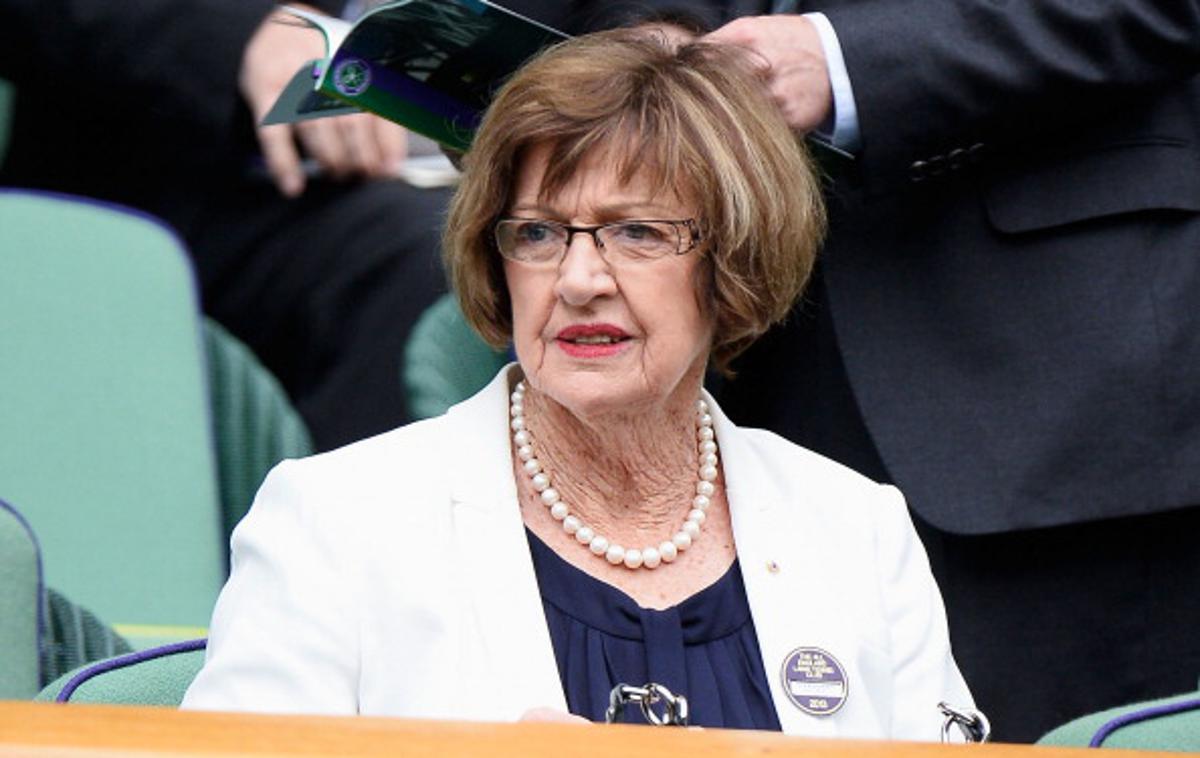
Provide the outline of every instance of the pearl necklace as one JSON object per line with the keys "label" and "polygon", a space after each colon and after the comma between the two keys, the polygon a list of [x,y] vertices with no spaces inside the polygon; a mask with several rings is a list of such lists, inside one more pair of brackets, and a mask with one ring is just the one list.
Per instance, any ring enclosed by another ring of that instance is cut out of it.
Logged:
{"label": "pearl necklace", "polygon": [[525,420],[523,405],[526,389],[524,381],[518,383],[511,395],[511,427],[513,431],[513,441],[524,470],[531,480],[534,490],[539,493],[541,502],[548,507],[551,516],[562,524],[563,529],[596,556],[605,558],[612,565],[623,565],[630,569],[646,568],[653,569],[664,563],[671,563],[698,538],[714,493],[717,476],[717,446],[707,403],[702,398],[695,403],[699,462],[698,479],[692,507],[679,531],[656,547],[626,548],[607,539],[570,512],[568,507],[552,484],[533,450],[533,440]]}

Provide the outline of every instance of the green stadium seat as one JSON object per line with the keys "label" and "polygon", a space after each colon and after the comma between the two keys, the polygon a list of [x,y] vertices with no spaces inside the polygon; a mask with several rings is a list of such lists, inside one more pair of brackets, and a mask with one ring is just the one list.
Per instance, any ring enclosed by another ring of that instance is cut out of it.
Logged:
{"label": "green stadium seat", "polygon": [[1161,751],[1200,752],[1200,691],[1149,701],[1107,710],[1079,718],[1053,730],[1037,741],[1039,745],[1067,747],[1078,746]]}
{"label": "green stadium seat", "polygon": [[186,690],[203,665],[206,640],[198,639],[135,652],[91,663],[64,675],[49,685],[37,695],[36,700],[68,703],[133,705],[177,707],[181,703]]}
{"label": "green stadium seat", "polygon": [[467,324],[453,295],[445,295],[429,307],[413,327],[404,355],[403,380],[410,414],[416,419],[441,415],[451,406],[469,397],[485,386],[510,359],[507,351],[497,351],[484,342]]}
{"label": "green stadium seat", "polygon": [[126,629],[130,638],[190,637],[202,632],[226,572],[226,551],[219,503],[200,322],[189,263],[175,235],[149,218],[111,206],[42,194],[0,191],[0,249],[4,250],[5,270],[0,279],[0,411],[0,497],[18,505],[42,543],[46,583]]}
{"label": "green stadium seat", "polygon": [[0,699],[29,699],[40,689],[39,650],[39,631],[42,612],[40,552],[34,535],[26,520],[8,503],[0,501]]}

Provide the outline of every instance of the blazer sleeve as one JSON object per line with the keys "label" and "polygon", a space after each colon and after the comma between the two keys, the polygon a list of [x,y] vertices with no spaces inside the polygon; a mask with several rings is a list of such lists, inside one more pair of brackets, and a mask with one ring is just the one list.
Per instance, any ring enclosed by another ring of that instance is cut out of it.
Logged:
{"label": "blazer sleeve", "polygon": [[903,497],[895,487],[885,486],[887,502],[879,517],[876,550],[878,558],[880,589],[890,642],[893,694],[890,735],[895,740],[939,741],[941,722],[936,705],[943,701],[957,707],[973,707],[973,699],[952,655],[944,606],[924,550],[909,516]]}
{"label": "blazer sleeve", "polygon": [[283,462],[270,473],[248,514],[232,536],[231,576],[220,595],[213,615],[205,665],[187,692],[182,707],[194,709],[349,715],[358,711],[359,649],[358,622],[361,584],[353,579],[358,551],[344,508],[331,506],[328,498],[320,496],[320,483],[305,475],[304,463]]}
{"label": "blazer sleeve", "polygon": [[1073,0],[1039,0],[1035,2],[995,2],[988,0],[898,1],[869,3],[812,3],[829,18],[837,32],[854,89],[863,144],[859,162],[864,175],[906,175],[911,162],[980,144],[986,147],[1011,145],[1053,133],[1070,135],[1125,109],[1143,107],[1156,90],[1200,73],[1200,0],[1118,0],[1084,3]]}

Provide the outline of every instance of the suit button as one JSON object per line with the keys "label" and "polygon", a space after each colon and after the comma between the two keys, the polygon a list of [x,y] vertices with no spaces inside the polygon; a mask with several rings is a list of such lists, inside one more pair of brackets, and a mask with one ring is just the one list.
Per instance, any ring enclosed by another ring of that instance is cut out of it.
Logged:
{"label": "suit button", "polygon": [[964,149],[960,148],[955,148],[948,153],[947,160],[950,171],[958,171],[966,165],[968,152]]}
{"label": "suit button", "polygon": [[912,163],[909,168],[909,172],[910,180],[915,183],[923,181],[929,176],[929,167],[927,162],[919,160]]}

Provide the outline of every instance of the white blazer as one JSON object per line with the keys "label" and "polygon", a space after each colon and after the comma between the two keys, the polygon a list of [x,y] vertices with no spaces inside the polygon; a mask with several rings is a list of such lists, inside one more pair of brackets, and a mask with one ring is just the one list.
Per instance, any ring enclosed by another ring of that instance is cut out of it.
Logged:
{"label": "white blazer", "polygon": [[[482,391],[438,418],[422,421],[324,455],[282,463],[268,476],[250,512],[232,535],[232,572],[215,608],[206,663],[186,695],[185,708],[338,714],[371,714],[435,719],[514,720],[532,706],[567,709],[518,504],[510,456],[508,422],[509,365]],[[970,707],[972,699],[951,655],[942,601],[900,494],[768,432],[734,426],[711,399],[737,550],[774,704],[785,733],[808,736],[937,740],[940,730],[939,700]],[[832,658],[835,683],[816,684],[819,694],[845,687],[841,708],[828,715],[806,713],[788,695],[784,661],[799,648],[815,648]]]}

